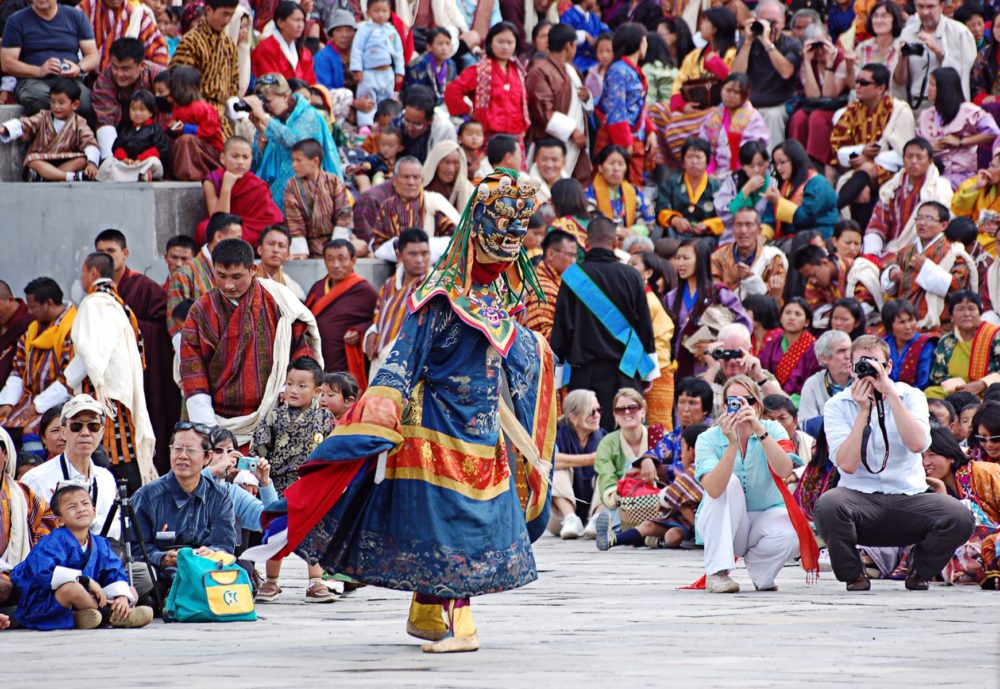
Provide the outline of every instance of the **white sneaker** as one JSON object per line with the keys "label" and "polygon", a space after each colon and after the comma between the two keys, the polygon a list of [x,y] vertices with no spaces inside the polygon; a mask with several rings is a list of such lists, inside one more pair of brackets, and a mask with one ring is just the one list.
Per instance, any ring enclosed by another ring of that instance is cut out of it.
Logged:
{"label": "white sneaker", "polygon": [[584,532],[584,526],[581,520],[575,513],[571,513],[564,518],[562,522],[562,526],[560,532],[560,538],[567,540],[571,540],[579,538]]}
{"label": "white sneaker", "polygon": [[729,577],[728,572],[720,571],[707,577],[706,584],[706,590],[711,593],[735,593],[740,591],[740,587],[738,583]]}
{"label": "white sneaker", "polygon": [[583,531],[582,537],[585,539],[592,540],[596,539],[597,530],[596,527],[596,517],[591,517],[588,521],[586,526]]}

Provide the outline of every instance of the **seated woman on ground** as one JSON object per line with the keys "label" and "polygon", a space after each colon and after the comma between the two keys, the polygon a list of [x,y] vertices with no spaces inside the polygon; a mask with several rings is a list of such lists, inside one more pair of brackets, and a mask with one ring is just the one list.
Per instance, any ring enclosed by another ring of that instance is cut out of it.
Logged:
{"label": "seated woman on ground", "polygon": [[[596,475],[594,467],[598,445],[606,433],[600,426],[601,408],[595,393],[589,390],[577,389],[568,393],[562,403],[563,414],[557,424],[555,465],[552,483],[553,487],[552,510],[549,526],[550,532],[564,539],[575,539],[581,537],[593,538],[595,533],[591,517],[601,506],[600,496],[595,496],[594,485]],[[588,519],[587,529],[583,523],[584,517]]]}

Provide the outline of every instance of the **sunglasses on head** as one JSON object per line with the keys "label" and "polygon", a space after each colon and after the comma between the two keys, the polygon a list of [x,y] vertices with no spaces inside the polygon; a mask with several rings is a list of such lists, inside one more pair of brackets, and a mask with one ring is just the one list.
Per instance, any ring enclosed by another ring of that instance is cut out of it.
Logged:
{"label": "sunglasses on head", "polygon": [[73,433],[80,433],[85,426],[92,433],[98,433],[101,429],[103,425],[99,422],[90,422],[70,421],[67,425],[69,429]]}
{"label": "sunglasses on head", "polygon": [[279,83],[277,76],[273,74],[266,74],[257,79],[257,83],[261,85],[270,86],[275,85]]}
{"label": "sunglasses on head", "polygon": [[641,407],[639,404],[633,403],[625,406],[619,406],[614,408],[614,413],[621,415],[628,414],[637,412]]}
{"label": "sunglasses on head", "polygon": [[204,424],[191,422],[192,421],[178,421],[174,429],[175,432],[192,430],[202,435],[208,436],[211,432],[212,428]]}

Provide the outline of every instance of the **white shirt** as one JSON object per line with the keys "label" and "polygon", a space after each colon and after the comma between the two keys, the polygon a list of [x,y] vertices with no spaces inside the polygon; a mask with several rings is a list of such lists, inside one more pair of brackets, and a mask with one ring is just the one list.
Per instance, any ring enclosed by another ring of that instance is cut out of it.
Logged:
{"label": "white shirt", "polygon": [[[922,451],[927,449],[931,442],[927,400],[923,392],[901,382],[895,382],[894,385],[905,407],[922,427],[924,437],[921,452],[914,452],[908,449],[901,439],[889,402],[885,403],[885,422],[889,444],[889,458],[885,470],[878,474],[873,474],[861,463],[853,474],[841,471],[838,486],[866,493],[900,494],[913,495],[925,492],[928,487],[922,460]],[[824,425],[831,459],[836,465],[836,456],[841,446],[847,438],[860,411],[860,406],[851,398],[851,386],[834,396],[823,406]],[[874,403],[869,423],[871,431],[867,452],[867,463],[873,467],[881,466],[885,453],[885,445],[879,425],[877,411]]]}
{"label": "white shirt", "polygon": [[[90,461],[89,480],[80,473],[68,459],[58,455],[24,474],[20,481],[49,504],[59,482],[73,482],[89,486],[92,500],[96,492],[95,504],[96,518],[91,527],[91,533],[101,534],[104,524],[113,505],[117,490],[115,478],[109,470],[98,466]],[[120,535],[120,515],[116,512],[113,523],[107,535],[112,539],[118,539]]]}
{"label": "white shirt", "polygon": [[[906,57],[910,76],[910,95],[915,99],[922,93],[926,94],[926,86],[923,78],[938,67],[954,67],[959,74],[965,99],[970,99],[970,68],[975,60],[977,53],[975,39],[966,25],[942,15],[933,34],[943,53],[943,60],[939,63],[936,56],[926,47],[923,55]],[[901,43],[921,43],[915,36],[924,29],[918,16],[912,16],[902,30],[900,38]],[[921,104],[919,111],[933,105],[925,98]],[[906,87],[899,89],[905,94]]]}

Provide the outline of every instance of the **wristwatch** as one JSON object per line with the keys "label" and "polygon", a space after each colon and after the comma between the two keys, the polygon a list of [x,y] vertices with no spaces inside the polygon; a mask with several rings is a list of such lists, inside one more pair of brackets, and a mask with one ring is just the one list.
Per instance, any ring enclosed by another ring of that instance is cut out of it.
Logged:
{"label": "wristwatch", "polygon": [[769,432],[765,430],[761,435],[757,436],[757,438],[759,442],[763,442],[765,440],[769,437]]}

